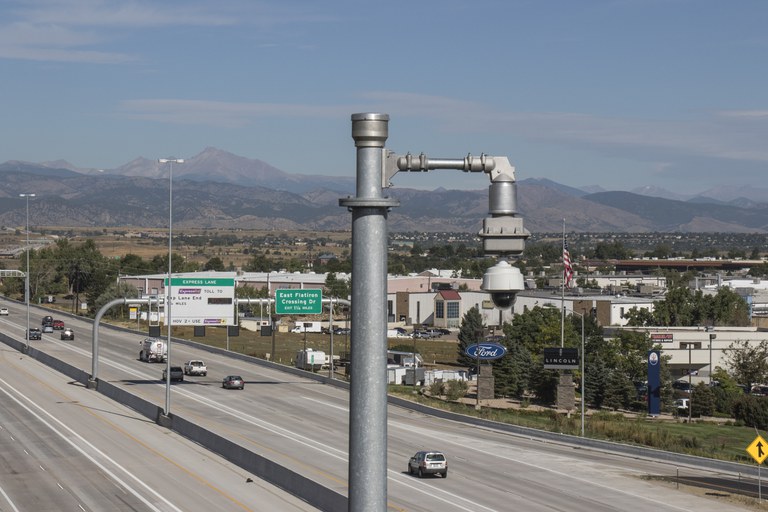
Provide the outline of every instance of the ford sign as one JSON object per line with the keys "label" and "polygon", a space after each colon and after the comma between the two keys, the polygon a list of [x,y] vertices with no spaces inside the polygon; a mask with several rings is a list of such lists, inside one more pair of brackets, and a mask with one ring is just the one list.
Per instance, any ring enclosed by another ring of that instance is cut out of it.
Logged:
{"label": "ford sign", "polygon": [[506,348],[502,345],[494,343],[482,343],[478,344],[474,344],[467,347],[465,351],[466,355],[475,359],[488,360],[493,360],[498,359],[504,356],[506,352]]}

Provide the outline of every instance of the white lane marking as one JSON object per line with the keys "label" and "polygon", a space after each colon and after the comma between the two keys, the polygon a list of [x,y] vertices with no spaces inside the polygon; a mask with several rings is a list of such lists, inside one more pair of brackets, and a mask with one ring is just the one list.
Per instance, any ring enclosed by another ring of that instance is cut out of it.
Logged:
{"label": "white lane marking", "polygon": [[638,494],[597,482],[578,477],[573,474],[556,470],[528,462],[518,458],[511,457],[494,452],[488,452],[462,442],[456,441],[452,441],[445,436],[441,436],[435,435],[433,431],[426,429],[420,429],[398,424],[394,422],[393,426],[406,430],[412,433],[418,430],[421,431],[420,435],[433,438],[439,440],[444,443],[448,443],[460,446],[465,449],[469,449],[477,452],[485,456],[490,455],[512,462],[544,471],[565,478],[588,484],[653,503],[683,511],[687,511],[690,509],[673,505]]}
{"label": "white lane marking", "polygon": [[[73,430],[37,404],[30,398],[4,380],[0,378],[0,383],[4,384],[8,389],[0,388],[0,391],[23,408],[54,433],[126,489],[149,508],[158,512],[163,512],[146,499],[140,493],[93,456],[88,453],[60,430],[51,422],[56,423],[62,429],[95,452],[100,457],[110,463],[141,486],[148,492],[178,512],[182,511],[132,473],[112,459]],[[30,407],[33,406],[50,419],[50,423]],[[8,391],[9,388],[31,405],[29,406]]]}
{"label": "white lane marking", "polygon": [[[175,392],[201,404],[263,429],[267,431],[316,450],[344,462],[348,462],[347,451],[340,450],[274,424],[252,416],[185,389],[175,388]],[[405,486],[463,510],[471,512],[480,508],[490,511],[495,510],[483,506],[444,490],[439,490],[450,497],[441,497],[420,487],[416,487],[406,481],[402,474],[394,470],[388,470],[389,478],[394,482]],[[120,364],[102,356],[99,360],[112,367],[123,371],[135,377],[146,378],[152,378],[146,374]],[[347,412],[348,408],[311,398],[305,397],[303,398]],[[90,356],[92,353],[66,344],[60,344],[64,347],[85,356]],[[460,500],[470,504],[472,508],[464,508],[455,501]],[[164,382],[156,385],[165,386]]]}
{"label": "white lane marking", "polygon": [[12,501],[2,487],[0,487],[0,493],[6,501],[11,507],[14,512],[20,512],[20,511]]}
{"label": "white lane marking", "polygon": [[346,407],[340,406],[323,401],[312,398],[305,396],[301,397],[305,399],[319,404],[322,405],[334,408],[341,410],[345,412],[347,412],[350,410]]}

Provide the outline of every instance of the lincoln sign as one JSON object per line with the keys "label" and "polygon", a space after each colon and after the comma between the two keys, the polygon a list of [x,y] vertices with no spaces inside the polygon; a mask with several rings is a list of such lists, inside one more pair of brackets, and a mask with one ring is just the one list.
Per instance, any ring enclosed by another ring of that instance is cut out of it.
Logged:
{"label": "lincoln sign", "polygon": [[544,369],[579,369],[579,358],[578,349],[574,348],[544,348]]}
{"label": "lincoln sign", "polygon": [[493,360],[498,359],[504,356],[506,352],[506,348],[502,345],[494,343],[482,343],[480,344],[474,344],[467,347],[465,353],[471,358],[483,360]]}

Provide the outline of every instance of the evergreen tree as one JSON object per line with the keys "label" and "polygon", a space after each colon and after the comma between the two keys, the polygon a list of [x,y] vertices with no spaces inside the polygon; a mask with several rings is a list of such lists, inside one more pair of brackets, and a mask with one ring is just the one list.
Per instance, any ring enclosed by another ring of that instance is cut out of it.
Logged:
{"label": "evergreen tree", "polygon": [[713,416],[715,409],[715,395],[712,388],[703,382],[701,382],[693,388],[691,395],[691,414],[696,417],[703,416]]}
{"label": "evergreen tree", "polygon": [[493,361],[494,389],[496,396],[522,398],[524,394],[530,387],[530,375],[533,364],[533,359],[527,349],[516,343],[507,343],[507,352],[503,358]]}
{"label": "evergreen tree", "polygon": [[484,338],[482,317],[477,307],[472,307],[464,314],[458,335],[457,361],[460,365],[468,367],[475,367],[477,364],[477,360],[466,355],[466,349],[471,345],[482,342]]}

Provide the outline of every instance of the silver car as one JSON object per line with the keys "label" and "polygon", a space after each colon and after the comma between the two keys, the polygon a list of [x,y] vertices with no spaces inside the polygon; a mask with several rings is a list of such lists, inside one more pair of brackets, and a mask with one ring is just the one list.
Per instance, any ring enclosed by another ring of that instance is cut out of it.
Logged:
{"label": "silver car", "polygon": [[436,451],[419,451],[409,459],[408,466],[408,473],[412,475],[415,473],[421,478],[428,474],[440,474],[443,478],[447,478],[448,470],[448,465],[446,457],[443,453]]}
{"label": "silver car", "polygon": [[229,375],[224,378],[222,382],[222,387],[226,389],[244,389],[244,381],[241,376],[233,375]]}

